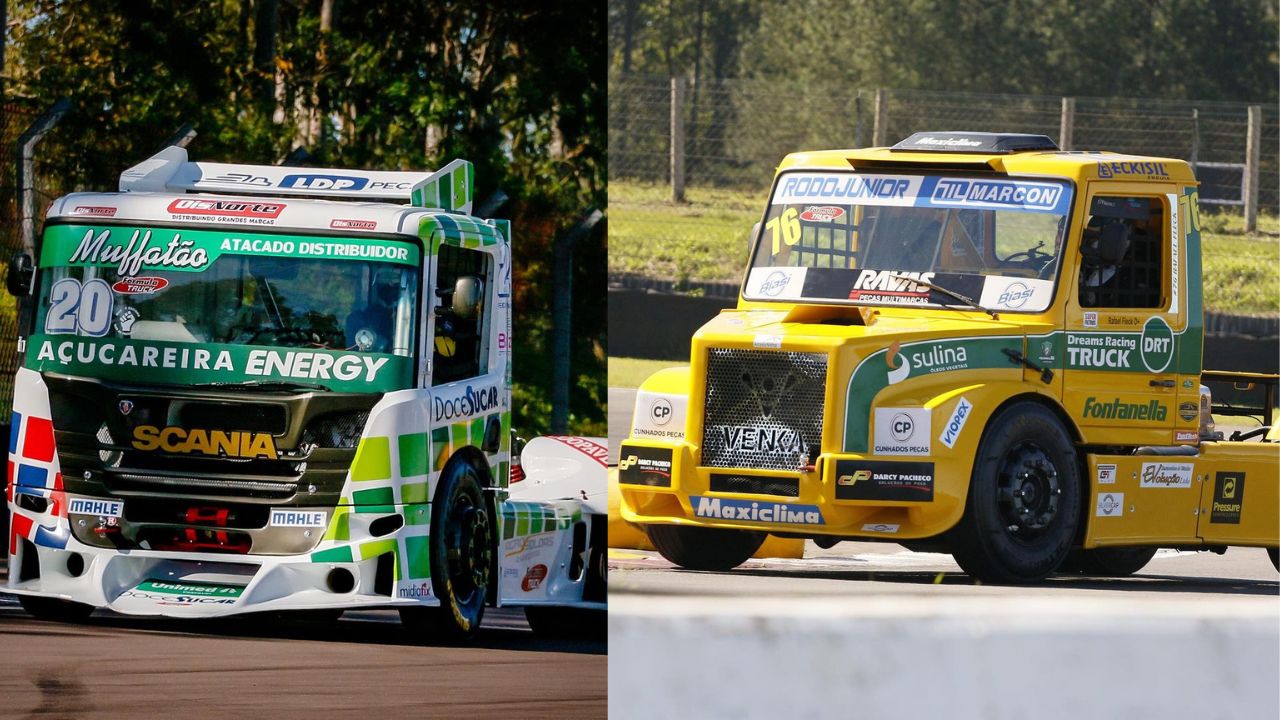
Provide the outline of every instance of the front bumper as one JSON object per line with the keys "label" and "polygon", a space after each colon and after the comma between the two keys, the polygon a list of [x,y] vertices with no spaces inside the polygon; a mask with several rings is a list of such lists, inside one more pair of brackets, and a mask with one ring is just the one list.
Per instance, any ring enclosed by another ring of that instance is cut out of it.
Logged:
{"label": "front bumper", "polygon": [[761,531],[787,535],[909,539],[929,538],[946,531],[961,517],[965,498],[953,489],[967,487],[967,482],[943,482],[938,473],[949,469],[926,458],[889,462],[857,454],[822,453],[812,470],[788,472],[747,468],[717,468],[698,466],[698,447],[687,442],[632,439],[623,442],[619,456],[620,511],[624,520],[635,523],[670,524]]}
{"label": "front bumper", "polygon": [[[0,592],[64,599],[131,615],[154,615],[174,617],[211,617],[278,610],[439,605],[429,578],[404,579],[403,563],[421,564],[404,554],[409,525],[385,536],[324,543],[323,549],[298,555],[261,555],[106,549],[86,545],[70,535],[48,543],[39,532],[33,538],[14,537],[7,584]],[[418,550],[427,536],[413,535],[409,545]]]}

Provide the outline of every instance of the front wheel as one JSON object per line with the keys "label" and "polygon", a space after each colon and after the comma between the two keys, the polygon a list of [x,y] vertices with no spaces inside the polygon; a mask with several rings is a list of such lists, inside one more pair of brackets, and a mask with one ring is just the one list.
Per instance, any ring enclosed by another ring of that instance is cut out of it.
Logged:
{"label": "front wheel", "polygon": [[18,595],[19,602],[25,611],[38,619],[61,622],[76,623],[86,620],[95,609],[89,605],[60,599],[25,595]]}
{"label": "front wheel", "polygon": [[645,528],[647,535],[662,556],[670,562],[688,569],[718,571],[733,569],[752,556],[764,542],[767,534],[758,532],[672,525],[650,525]]}
{"label": "front wheel", "polygon": [[953,555],[963,571],[983,582],[1002,584],[1028,583],[1041,580],[1056,570],[1068,553],[1077,528],[1081,502],[1077,458],[1074,445],[1060,421],[1051,411],[1036,403],[1022,402],[1008,407],[993,418],[982,439],[971,478],[966,509],[960,523],[952,530]]}
{"label": "front wheel", "polygon": [[441,603],[440,607],[401,609],[401,619],[407,625],[424,630],[436,637],[449,642],[467,641],[474,636],[482,619],[491,578],[493,555],[492,525],[490,512],[482,492],[479,473],[473,465],[460,459],[450,463],[443,473],[434,498],[430,528],[430,569],[433,592]]}
{"label": "front wheel", "polygon": [[1122,577],[1131,575],[1142,569],[1154,556],[1159,548],[1153,547],[1139,547],[1135,548],[1099,548],[1091,550],[1074,550],[1069,553],[1062,566],[1062,570],[1077,572],[1088,575],[1107,577]]}

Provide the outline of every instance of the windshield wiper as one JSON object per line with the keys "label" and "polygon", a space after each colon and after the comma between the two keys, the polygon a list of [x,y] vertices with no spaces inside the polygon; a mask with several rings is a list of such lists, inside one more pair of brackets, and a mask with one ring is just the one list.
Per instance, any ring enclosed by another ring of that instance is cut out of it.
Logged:
{"label": "windshield wiper", "polygon": [[958,300],[972,308],[986,312],[994,319],[999,320],[998,314],[994,311],[983,306],[969,297],[928,281],[915,278],[910,276],[893,273],[888,273],[889,276],[900,280],[912,282],[919,285],[922,285]]}
{"label": "windshield wiper", "polygon": [[269,390],[289,390],[296,391],[301,390],[310,391],[314,390],[325,391],[331,391],[328,387],[314,383],[308,383],[277,381],[262,381],[251,380],[242,382],[222,381],[193,384],[189,387],[202,388],[231,389],[242,388]]}

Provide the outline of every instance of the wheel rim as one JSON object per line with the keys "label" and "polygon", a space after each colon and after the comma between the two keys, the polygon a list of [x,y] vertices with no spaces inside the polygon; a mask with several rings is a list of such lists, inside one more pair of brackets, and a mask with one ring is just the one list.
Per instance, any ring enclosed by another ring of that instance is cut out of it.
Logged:
{"label": "wheel rim", "polygon": [[1062,488],[1056,466],[1046,451],[1033,442],[1024,442],[1013,448],[1006,456],[997,475],[999,512],[1007,534],[1022,541],[1033,541],[1043,536],[1057,516]]}
{"label": "wheel rim", "polygon": [[449,576],[455,597],[462,604],[468,604],[487,587],[490,561],[488,514],[484,508],[476,505],[468,495],[458,494],[452,499],[449,514],[449,531],[446,538],[446,548]]}

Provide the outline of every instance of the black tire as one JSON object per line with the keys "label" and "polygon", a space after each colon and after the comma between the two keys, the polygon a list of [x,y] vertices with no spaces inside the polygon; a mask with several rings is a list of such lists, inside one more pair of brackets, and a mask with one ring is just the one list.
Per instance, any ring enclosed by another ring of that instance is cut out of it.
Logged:
{"label": "black tire", "polygon": [[1142,569],[1154,556],[1159,548],[1153,547],[1139,547],[1127,548],[1118,547],[1114,548],[1100,548],[1089,550],[1071,550],[1060,569],[1067,572],[1075,572],[1087,575],[1107,577],[1122,577],[1131,575]]}
{"label": "black tire", "polygon": [[1280,548],[1268,548],[1267,552],[1272,563],[1275,567],[1277,571],[1280,571]]}
{"label": "black tire", "polygon": [[754,554],[764,542],[767,534],[760,532],[671,525],[647,525],[645,530],[650,540],[665,559],[686,569],[717,571],[729,570],[737,567]]}
{"label": "black tire", "polygon": [[95,609],[89,605],[60,599],[25,595],[18,595],[19,602],[25,611],[38,619],[61,622],[76,623],[86,620]]}
{"label": "black tire", "polygon": [[570,639],[579,639],[605,641],[607,637],[607,612],[603,610],[553,606],[527,606],[525,610],[526,619],[534,633],[540,637]]}
{"label": "black tire", "polygon": [[1039,404],[1021,401],[1005,409],[992,419],[983,435],[975,461],[964,515],[951,534],[952,554],[965,573],[984,583],[1017,584],[1039,581],[1055,571],[1067,555],[1079,524],[1081,495],[1077,457],[1071,438],[1055,414]]}
{"label": "black tire", "polygon": [[433,592],[442,604],[438,607],[404,608],[400,611],[402,622],[414,629],[424,631],[436,639],[448,642],[463,642],[473,638],[482,620],[492,576],[494,553],[492,512],[481,490],[481,473],[470,463],[458,458],[448,465],[442,475],[434,498],[430,528],[430,567]]}

